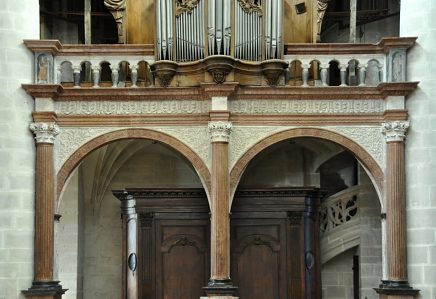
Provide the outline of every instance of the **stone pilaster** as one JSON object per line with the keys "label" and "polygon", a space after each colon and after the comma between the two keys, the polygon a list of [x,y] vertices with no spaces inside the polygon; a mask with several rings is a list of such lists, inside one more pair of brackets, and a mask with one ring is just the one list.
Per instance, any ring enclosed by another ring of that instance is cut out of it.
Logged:
{"label": "stone pilaster", "polygon": [[387,280],[383,280],[381,285],[376,291],[380,294],[380,298],[387,299],[407,299],[412,298],[419,292],[409,286],[407,274],[407,256],[406,215],[405,176],[405,151],[404,142],[407,131],[409,127],[409,122],[405,121],[394,121],[382,123],[382,132],[385,136],[387,144],[386,185],[386,213],[387,245],[387,261],[388,267],[387,276]]}
{"label": "stone pilaster", "polygon": [[54,177],[54,166],[53,145],[55,137],[59,132],[58,126],[54,123],[32,123],[30,126],[31,131],[35,134],[36,146],[36,171],[35,194],[35,218],[34,279],[32,287],[22,293],[28,298],[61,298],[64,291],[58,281],[53,281],[54,251],[54,200],[55,196]]}
{"label": "stone pilaster", "polygon": [[208,297],[217,298],[231,298],[236,288],[232,286],[230,278],[230,231],[229,208],[229,195],[228,144],[232,128],[232,124],[227,121],[211,121],[208,126],[210,132],[212,147],[212,165],[211,188],[211,200],[212,204],[211,211],[211,277],[208,286],[204,288]]}

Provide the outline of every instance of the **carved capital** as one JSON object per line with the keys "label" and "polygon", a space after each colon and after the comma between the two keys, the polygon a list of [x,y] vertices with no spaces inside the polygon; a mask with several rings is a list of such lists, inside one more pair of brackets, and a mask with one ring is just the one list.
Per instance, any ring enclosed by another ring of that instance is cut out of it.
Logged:
{"label": "carved capital", "polygon": [[386,122],[382,123],[382,128],[381,130],[386,139],[386,142],[401,142],[405,141],[406,133],[410,125],[409,121],[394,121],[392,122]]}
{"label": "carved capital", "polygon": [[258,12],[258,13],[261,17],[262,13],[262,8],[260,4],[260,1],[246,0],[238,0],[240,6],[243,10],[246,13],[250,14],[254,12]]}
{"label": "carved capital", "polygon": [[175,1],[176,5],[176,16],[178,16],[185,12],[191,13],[198,4],[198,0],[177,0]]}
{"label": "carved capital", "polygon": [[211,142],[229,142],[230,134],[232,130],[232,123],[230,122],[218,121],[214,122],[209,122],[208,126],[211,137]]}
{"label": "carved capital", "polygon": [[55,139],[55,136],[59,134],[60,130],[57,124],[53,123],[31,123],[30,126],[30,130],[34,133],[36,142],[39,143],[49,143],[53,144]]}

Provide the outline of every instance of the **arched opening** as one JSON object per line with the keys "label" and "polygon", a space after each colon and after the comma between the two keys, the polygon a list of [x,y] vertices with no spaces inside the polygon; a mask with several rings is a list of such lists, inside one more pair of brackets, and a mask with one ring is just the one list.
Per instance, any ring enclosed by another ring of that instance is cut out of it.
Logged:
{"label": "arched opening", "polygon": [[[198,299],[209,277],[209,251],[210,233],[209,206],[207,196],[198,167],[201,161],[192,162],[194,155],[187,147],[166,135],[145,130],[124,130],[111,135],[111,133],[98,137],[81,147],[64,165],[62,172],[70,174],[67,182],[62,188],[63,192],[58,201],[58,213],[62,216],[56,224],[56,267],[59,271],[59,277],[73,298],[122,298],[125,291],[123,272],[127,258],[122,254],[126,231],[120,218],[120,201],[114,196],[115,190],[126,190],[136,198],[136,211],[138,215],[138,269],[136,273],[139,282],[138,287],[140,298],[163,297],[174,297],[173,292],[179,292],[182,296],[196,292]],[[188,282],[182,279],[195,271],[195,275]],[[176,286],[168,289],[167,284]]]}
{"label": "arched opening", "polygon": [[[308,298],[309,292],[312,298],[356,298],[354,294],[368,298],[376,296],[371,287],[382,279],[382,252],[381,207],[377,192],[361,160],[362,155],[351,151],[331,135],[328,141],[319,130],[311,132],[306,129],[296,134],[282,132],[261,141],[250,150],[239,160],[245,162],[240,179],[236,186],[231,209],[231,241],[232,277],[239,290],[239,297],[260,298]],[[353,284],[353,276],[361,283]],[[234,175],[238,169],[238,162],[233,170]],[[369,263],[371,259],[378,262]]]}

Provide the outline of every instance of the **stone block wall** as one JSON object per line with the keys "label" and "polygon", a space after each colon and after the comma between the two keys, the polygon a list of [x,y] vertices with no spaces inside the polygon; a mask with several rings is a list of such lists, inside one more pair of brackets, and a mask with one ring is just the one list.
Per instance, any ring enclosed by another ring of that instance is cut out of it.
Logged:
{"label": "stone block wall", "polygon": [[408,53],[408,68],[407,81],[420,81],[417,90],[408,97],[406,103],[409,114],[411,125],[406,141],[406,163],[408,250],[408,267],[409,281],[412,286],[421,290],[419,299],[436,299],[436,293],[436,158],[436,78],[434,72],[436,68],[435,54],[436,50],[436,0],[402,0],[401,7],[400,36],[418,36],[417,43]]}
{"label": "stone block wall", "polygon": [[356,250],[357,249],[353,248],[337,256],[329,261],[323,265],[322,270],[322,299],[349,299],[353,298],[353,256]]}
{"label": "stone block wall", "polygon": [[24,298],[21,294],[21,290],[29,288],[33,277],[33,247],[34,225],[34,179],[35,151],[33,137],[28,127],[31,120],[31,113],[33,109],[33,100],[21,87],[21,83],[32,83],[32,76],[33,56],[23,43],[23,39],[39,39],[39,7],[38,0],[2,0],[0,7],[0,139],[0,188],[1,192],[0,207],[0,298]]}

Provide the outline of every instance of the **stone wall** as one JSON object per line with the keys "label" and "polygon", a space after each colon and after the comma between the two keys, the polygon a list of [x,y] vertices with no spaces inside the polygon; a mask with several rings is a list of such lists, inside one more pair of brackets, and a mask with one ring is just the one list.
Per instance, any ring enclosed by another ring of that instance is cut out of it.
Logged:
{"label": "stone wall", "polygon": [[332,259],[322,266],[322,299],[349,299],[353,298],[353,257],[355,254],[355,247],[343,253]]}
{"label": "stone wall", "polygon": [[435,34],[436,30],[436,2],[432,0],[402,0],[401,5],[401,15],[400,32],[401,36],[418,36],[417,43],[408,53],[408,81],[420,81],[417,90],[407,98],[407,104],[411,125],[406,142],[406,162],[408,249],[408,267],[409,279],[412,286],[421,290],[419,298],[432,299],[436,298],[436,170],[436,104],[435,100],[436,88],[436,80],[434,73],[436,66],[435,58],[436,48]]}
{"label": "stone wall", "polygon": [[21,294],[21,290],[29,288],[33,277],[33,247],[34,225],[34,173],[35,157],[34,140],[28,127],[31,120],[31,113],[33,109],[33,99],[27,95],[21,87],[21,83],[32,83],[33,56],[23,44],[23,39],[39,39],[39,7],[38,0],[2,0],[0,7],[0,123],[0,188],[1,192],[0,207],[0,298],[24,298]]}

